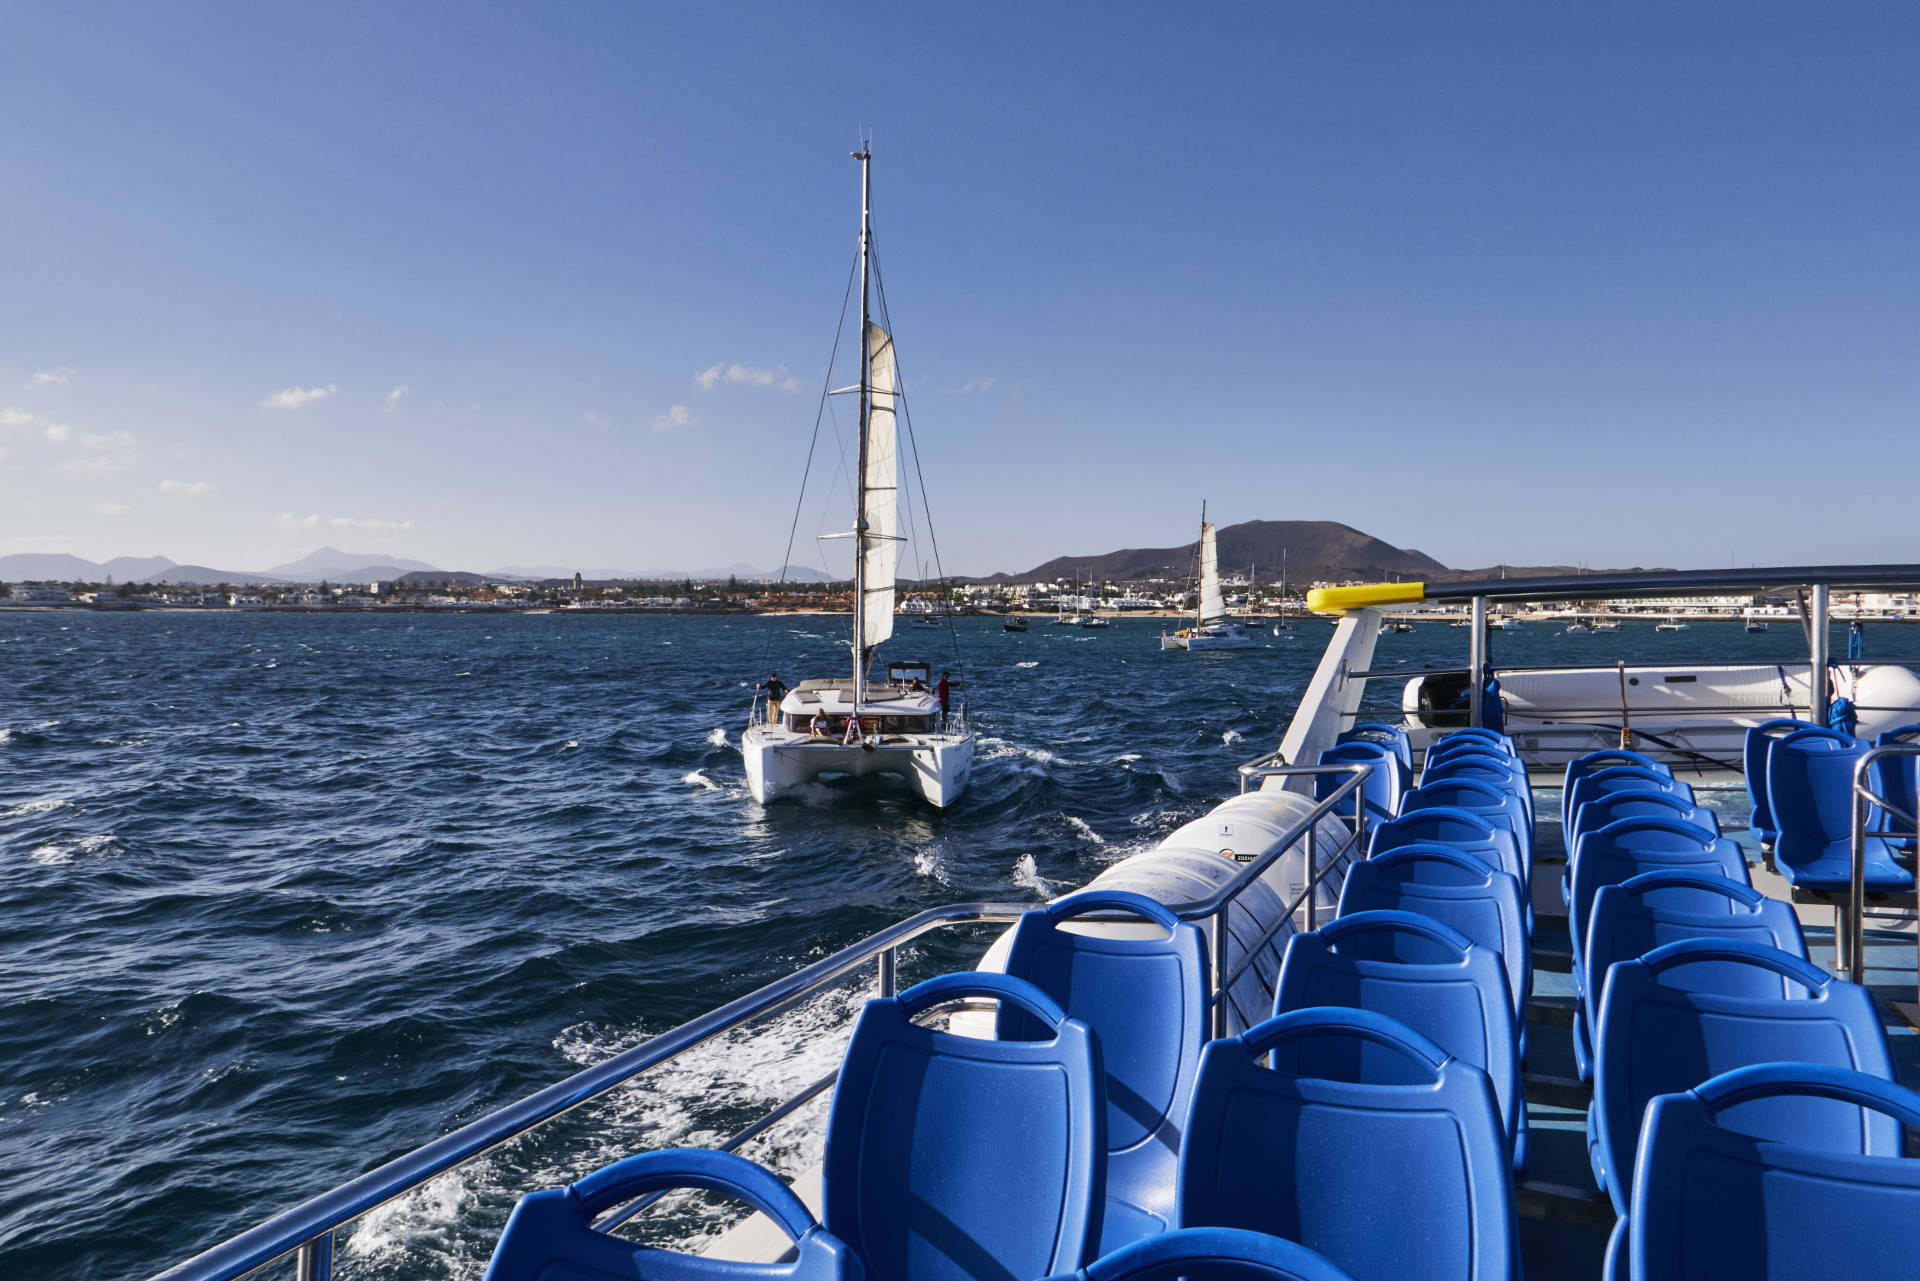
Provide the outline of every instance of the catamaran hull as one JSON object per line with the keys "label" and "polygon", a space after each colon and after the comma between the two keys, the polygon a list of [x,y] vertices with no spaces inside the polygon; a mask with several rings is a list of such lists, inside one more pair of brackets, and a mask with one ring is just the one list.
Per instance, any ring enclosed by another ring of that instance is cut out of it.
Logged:
{"label": "catamaran hull", "polygon": [[905,778],[925,801],[938,808],[947,808],[962,794],[970,779],[974,742],[973,734],[915,735],[910,742],[871,746],[814,741],[795,735],[770,736],[759,726],[743,734],[742,751],[751,794],[764,805],[803,785],[829,775],[863,777],[889,773]]}
{"label": "catamaran hull", "polygon": [[1192,652],[1212,650],[1235,650],[1255,647],[1255,640],[1245,635],[1217,636],[1200,635],[1187,637],[1182,647]]}

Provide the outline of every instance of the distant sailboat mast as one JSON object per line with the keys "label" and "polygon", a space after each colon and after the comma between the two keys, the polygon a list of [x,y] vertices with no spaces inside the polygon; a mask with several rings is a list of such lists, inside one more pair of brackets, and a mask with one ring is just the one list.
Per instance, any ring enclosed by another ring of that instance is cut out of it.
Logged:
{"label": "distant sailboat mast", "polygon": [[867,690],[867,671],[873,650],[892,635],[900,538],[898,534],[897,369],[891,335],[872,322],[870,309],[871,207],[870,152],[865,149],[852,155],[862,163],[862,200],[860,326],[859,437],[855,531],[854,692],[853,709],[856,717],[863,708]]}

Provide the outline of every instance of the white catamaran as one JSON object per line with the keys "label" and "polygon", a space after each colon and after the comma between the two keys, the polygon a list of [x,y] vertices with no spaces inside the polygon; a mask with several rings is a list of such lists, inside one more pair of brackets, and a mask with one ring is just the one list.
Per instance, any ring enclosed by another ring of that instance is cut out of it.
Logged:
{"label": "white catamaran", "polygon": [[869,149],[852,154],[862,163],[862,225],[860,245],[860,326],[864,339],[861,352],[858,483],[855,499],[855,562],[851,676],[804,680],[760,714],[758,707],[742,737],[742,754],[752,795],[763,804],[796,786],[826,775],[863,776],[886,773],[904,776],[928,803],[943,808],[955,802],[969,781],[975,738],[961,717],[950,718],[938,698],[928,663],[891,662],[884,680],[872,681],[869,671],[876,648],[893,633],[896,569],[901,541],[896,416],[899,390],[892,336],[870,319],[871,199]]}
{"label": "white catamaran", "polygon": [[1195,651],[1251,648],[1256,643],[1240,626],[1229,619],[1220,584],[1215,526],[1207,521],[1203,502],[1200,532],[1199,563],[1199,593],[1194,626],[1161,637],[1161,648]]}

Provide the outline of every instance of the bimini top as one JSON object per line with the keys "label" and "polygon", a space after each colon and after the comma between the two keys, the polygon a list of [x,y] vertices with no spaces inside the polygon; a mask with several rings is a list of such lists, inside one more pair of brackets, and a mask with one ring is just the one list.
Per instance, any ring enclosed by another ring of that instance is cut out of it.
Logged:
{"label": "bimini top", "polygon": [[1305,598],[1309,610],[1332,614],[1365,607],[1434,602],[1462,602],[1478,597],[1533,601],[1753,593],[1818,585],[1844,590],[1920,590],[1920,564],[1886,564],[1635,571],[1435,583],[1407,582],[1312,589]]}

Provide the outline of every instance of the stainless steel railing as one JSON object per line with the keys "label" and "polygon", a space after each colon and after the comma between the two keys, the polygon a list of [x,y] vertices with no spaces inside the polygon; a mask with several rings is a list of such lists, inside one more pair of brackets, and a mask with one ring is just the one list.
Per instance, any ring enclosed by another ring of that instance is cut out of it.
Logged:
{"label": "stainless steel railing", "polygon": [[[424,1184],[591,1101],[719,1035],[796,1003],[871,962],[878,997],[895,994],[899,948],[935,930],[957,926],[1015,922],[1032,905],[974,901],[935,907],[905,919],[804,968],[494,1112],[281,1213],[155,1276],[154,1281],[230,1281],[292,1254],[298,1281],[330,1281],[335,1231]],[[1212,919],[1213,987],[1210,1002],[1216,1036],[1226,1032],[1227,992],[1305,901],[1312,929],[1315,890],[1346,854],[1363,847],[1366,808],[1360,791],[1372,769],[1362,762],[1325,766],[1275,766],[1274,773],[1352,775],[1287,829],[1270,850],[1247,864],[1214,895],[1173,907],[1182,920]],[[1220,962],[1226,953],[1226,909],[1304,838],[1309,842],[1307,887],[1230,971]],[[837,1072],[815,1081],[718,1145],[728,1151],[764,1132],[830,1087]],[[1354,796],[1354,829],[1322,866],[1317,827],[1348,796]],[[625,1207],[613,1222],[623,1221],[652,1201]]]}
{"label": "stainless steel railing", "polygon": [[[1866,904],[1865,869],[1867,842],[1867,813],[1870,806],[1877,805],[1896,819],[1915,826],[1916,840],[1920,842],[1920,821],[1872,790],[1865,781],[1874,763],[1882,759],[1920,756],[1920,743],[1895,743],[1872,748],[1857,761],[1853,772],[1851,794],[1850,880],[1845,928],[1836,932],[1836,968],[1845,972],[1851,982],[1865,982],[1864,924]],[[1837,946],[1843,936],[1845,941],[1844,949]]]}

